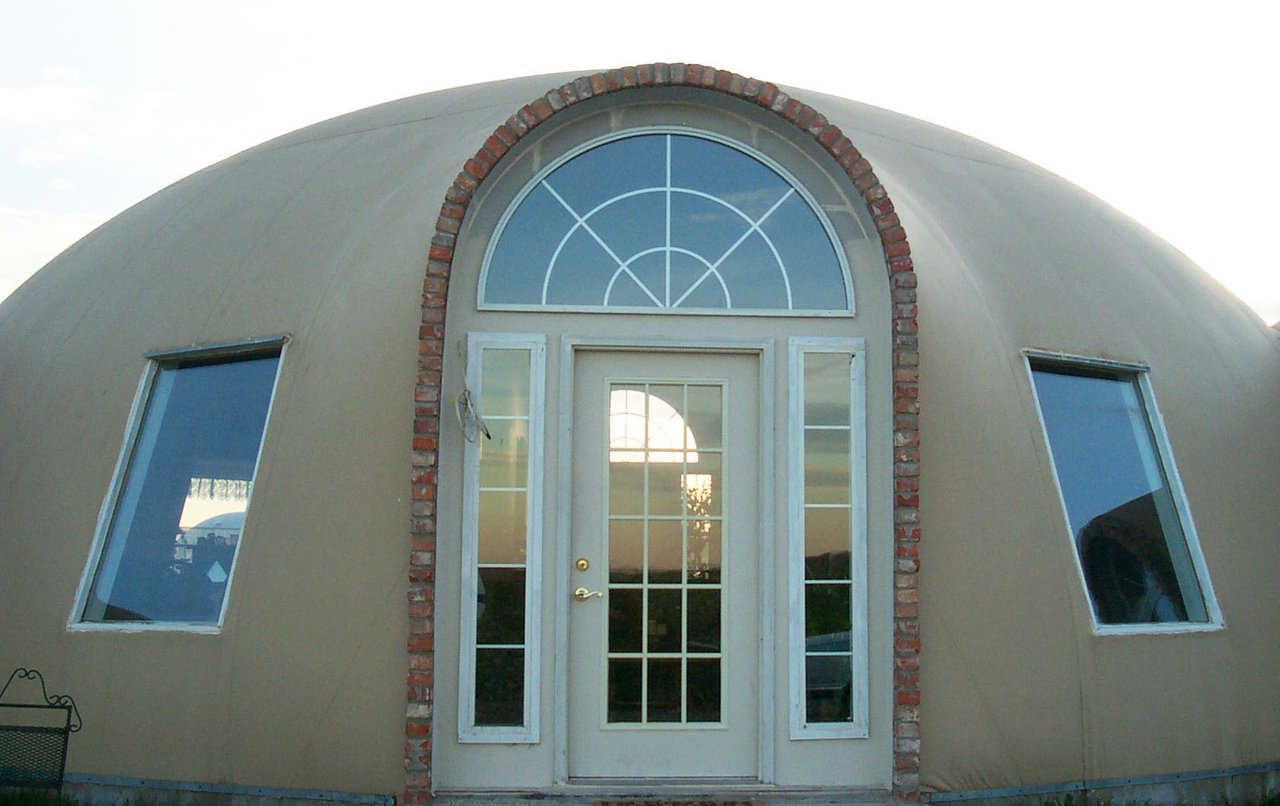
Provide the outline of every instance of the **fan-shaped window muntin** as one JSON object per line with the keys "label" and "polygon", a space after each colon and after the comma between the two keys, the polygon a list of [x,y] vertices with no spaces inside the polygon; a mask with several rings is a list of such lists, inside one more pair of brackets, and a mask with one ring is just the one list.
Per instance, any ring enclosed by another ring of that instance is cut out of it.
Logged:
{"label": "fan-shaped window muntin", "polygon": [[684,129],[659,128],[629,131],[590,141],[548,165],[525,186],[502,216],[486,252],[478,292],[481,310],[561,310],[642,313],[687,313],[849,316],[854,308],[848,267],[831,225],[811,195],[778,164],[762,154],[720,136]]}

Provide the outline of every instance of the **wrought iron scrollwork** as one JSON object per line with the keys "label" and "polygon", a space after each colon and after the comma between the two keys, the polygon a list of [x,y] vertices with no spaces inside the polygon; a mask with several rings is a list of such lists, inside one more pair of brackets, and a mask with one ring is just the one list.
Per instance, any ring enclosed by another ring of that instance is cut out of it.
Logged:
{"label": "wrought iron scrollwork", "polygon": [[49,695],[42,674],[34,668],[17,667],[11,674],[5,684],[0,690],[0,702],[15,679],[26,680],[35,680],[39,682],[42,697],[45,704],[50,707],[66,709],[69,713],[68,732],[73,733],[78,732],[82,726],[82,721],[74,700],[70,695],[66,694]]}

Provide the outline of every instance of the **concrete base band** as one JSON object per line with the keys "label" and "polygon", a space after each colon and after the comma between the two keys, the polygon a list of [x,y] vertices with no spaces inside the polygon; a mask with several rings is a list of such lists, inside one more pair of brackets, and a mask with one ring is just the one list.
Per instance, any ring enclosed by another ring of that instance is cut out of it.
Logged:
{"label": "concrete base band", "polygon": [[[1074,781],[1045,785],[951,792],[934,792],[929,797],[929,801],[934,804],[975,801],[991,801],[1019,798],[1046,798],[1058,795],[1086,793],[1094,791],[1130,788],[1154,788],[1199,781],[1246,776],[1280,777],[1280,760],[1265,763],[1226,768],[1134,777]],[[1269,780],[1272,789],[1279,782]]]}
{"label": "concrete base band", "polygon": [[[153,798],[160,793],[199,793],[213,795],[224,795],[253,801],[272,801],[283,803],[294,801],[312,802],[316,801],[367,806],[394,806],[398,800],[393,794],[364,794],[317,790],[272,788],[268,787],[106,776],[69,773],[64,776],[64,793],[77,796],[85,804],[137,802],[139,791],[145,792]],[[177,797],[174,801],[185,802],[187,798]],[[197,797],[196,802],[205,800]]]}

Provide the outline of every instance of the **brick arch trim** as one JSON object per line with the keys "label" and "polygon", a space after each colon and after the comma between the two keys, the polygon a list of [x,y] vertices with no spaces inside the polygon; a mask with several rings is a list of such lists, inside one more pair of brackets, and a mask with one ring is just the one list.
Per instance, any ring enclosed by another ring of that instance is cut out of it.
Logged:
{"label": "brick arch trim", "polygon": [[494,130],[474,156],[467,160],[446,194],[430,245],[423,288],[413,426],[408,610],[405,804],[430,802],[436,528],[435,510],[446,295],[457,233],[475,191],[510,148],[559,111],[591,97],[628,89],[663,86],[697,87],[730,95],[769,111],[809,134],[828,152],[864,200],[879,232],[891,286],[892,321],[894,534],[893,743],[893,795],[900,801],[920,801],[919,771],[920,639],[918,571],[921,530],[918,507],[919,480],[917,279],[906,234],[888,194],[867,161],[844,133],[816,110],[785,93],[774,84],[701,65],[653,63],[582,76],[530,101]]}

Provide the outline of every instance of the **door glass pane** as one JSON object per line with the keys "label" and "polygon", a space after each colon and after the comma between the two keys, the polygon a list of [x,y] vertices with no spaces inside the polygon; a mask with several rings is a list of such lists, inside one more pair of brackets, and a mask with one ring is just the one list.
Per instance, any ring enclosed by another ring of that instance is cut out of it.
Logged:
{"label": "door glass pane", "polygon": [[687,722],[718,722],[720,718],[720,700],[721,676],[719,659],[689,659],[687,663]]}
{"label": "door glass pane", "polygon": [[722,430],[722,415],[721,386],[702,386],[692,385],[687,388],[687,405],[686,422],[696,444],[688,446],[692,448],[717,450],[723,447],[720,439]]}
{"label": "door glass pane", "polygon": [[682,691],[681,678],[681,660],[651,659],[648,663],[648,699],[647,722],[681,722]]}
{"label": "door glass pane", "polygon": [[[682,476],[682,467],[680,463],[651,461],[648,465],[649,475],[649,491],[648,502],[650,515],[681,515],[683,494],[681,482]],[[668,457],[674,454],[660,454]]]}
{"label": "door glass pane", "polygon": [[688,590],[688,630],[687,651],[691,653],[710,653],[719,652],[721,647],[721,591],[717,589],[696,590]]}
{"label": "door glass pane", "polygon": [[701,519],[689,521],[687,525],[687,563],[688,583],[693,584],[712,584],[719,583],[721,579],[721,525],[719,520]]}
{"label": "door glass pane", "polygon": [[682,524],[680,520],[654,520],[649,522],[648,582],[675,583],[680,582],[682,573]]}
{"label": "door glass pane", "polygon": [[[724,434],[722,411],[723,389],[718,385],[615,383],[609,387],[609,572],[608,647],[609,722],[718,722],[721,711],[723,593],[720,589],[724,522],[720,515]],[[696,675],[691,684],[685,674],[691,662]],[[696,406],[696,421],[689,416],[689,406]]]}
{"label": "door glass pane", "polygon": [[643,612],[643,590],[638,589],[611,589],[609,596],[609,652],[640,652],[642,648]]}
{"label": "door glass pane", "polygon": [[609,581],[616,583],[640,582],[642,578],[643,554],[643,519],[611,519],[609,526]]}
{"label": "door glass pane", "polygon": [[718,452],[706,451],[698,451],[697,460],[686,464],[683,482],[687,503],[688,514],[695,516],[715,516],[720,515],[722,490],[721,456]]}
{"label": "door glass pane", "polygon": [[614,723],[637,723],[641,721],[642,685],[642,659],[610,659],[608,663],[608,721]]}
{"label": "door glass pane", "polygon": [[[632,461],[628,460],[615,460],[612,456],[609,465],[609,511],[611,515],[642,515],[644,511],[644,467],[643,460]],[[624,452],[613,452],[617,455]]]}
{"label": "door glass pane", "polygon": [[682,622],[681,589],[658,589],[650,588],[648,592],[648,627],[649,635],[648,648],[650,652],[677,653],[681,652]]}

